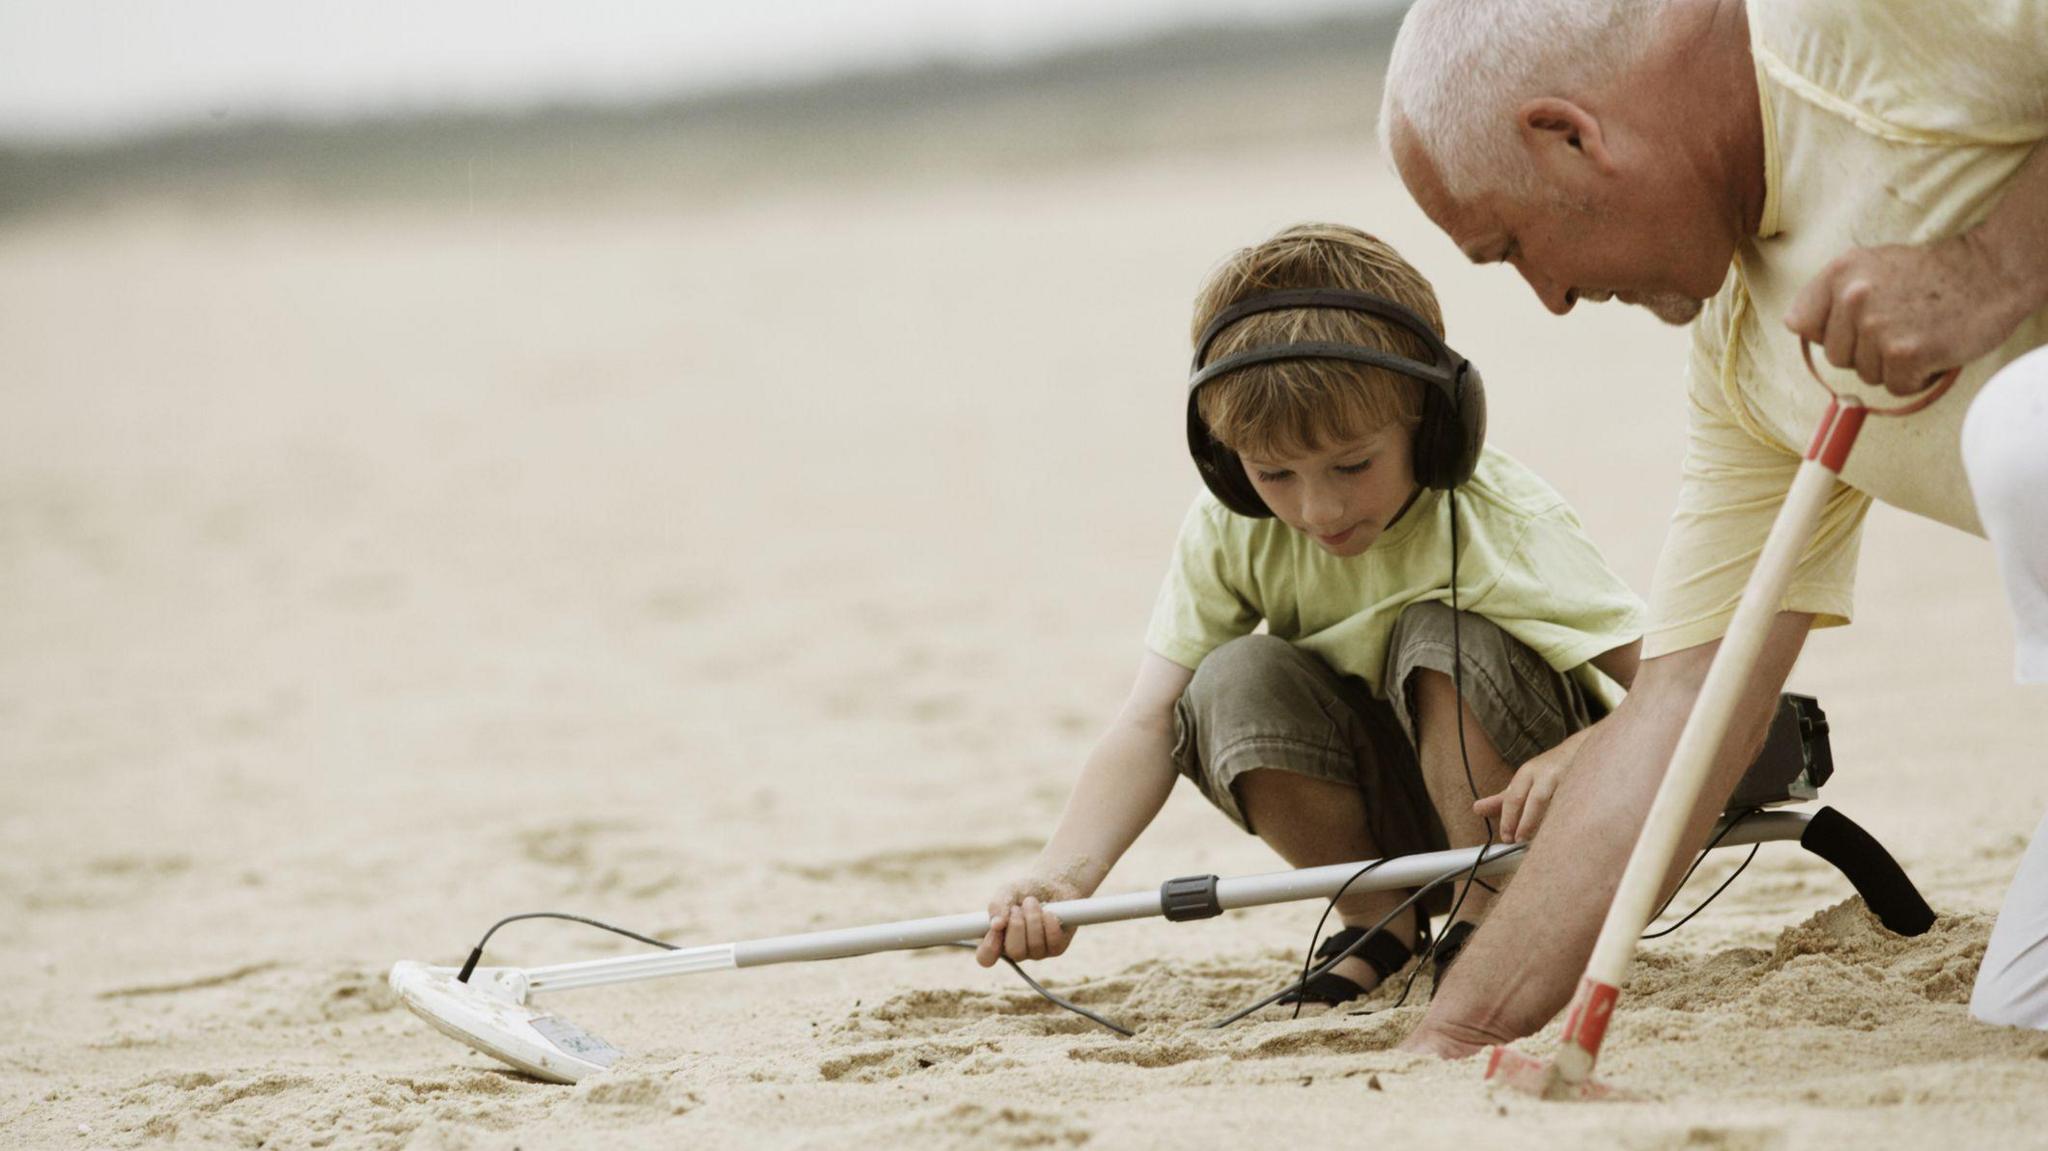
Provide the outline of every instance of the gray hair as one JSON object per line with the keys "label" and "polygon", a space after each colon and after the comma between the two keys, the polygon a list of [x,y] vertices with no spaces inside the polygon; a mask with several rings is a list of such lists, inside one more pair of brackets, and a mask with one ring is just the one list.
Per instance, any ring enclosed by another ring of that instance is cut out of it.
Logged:
{"label": "gray hair", "polygon": [[1449,194],[1461,197],[1483,190],[1525,191],[1533,180],[1514,130],[1514,110],[1527,100],[1541,96],[1576,97],[1636,64],[1652,40],[1661,0],[1418,0],[1406,14],[1392,49],[1379,118],[1379,138],[1386,151],[1394,117],[1404,118],[1426,147]]}

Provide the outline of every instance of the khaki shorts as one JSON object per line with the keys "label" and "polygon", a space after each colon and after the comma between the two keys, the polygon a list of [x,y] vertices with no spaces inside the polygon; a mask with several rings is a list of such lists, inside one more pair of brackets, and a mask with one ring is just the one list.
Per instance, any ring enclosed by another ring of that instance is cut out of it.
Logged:
{"label": "khaki shorts", "polygon": [[1481,615],[1459,612],[1454,646],[1451,609],[1440,603],[1422,603],[1406,609],[1390,633],[1388,687],[1399,706],[1375,698],[1360,679],[1339,676],[1317,656],[1266,634],[1247,636],[1221,646],[1204,659],[1176,707],[1175,764],[1221,812],[1249,833],[1253,831],[1235,795],[1235,779],[1253,769],[1281,770],[1355,786],[1363,793],[1375,841],[1387,856],[1442,849],[1446,839],[1422,780],[1416,756],[1412,677],[1422,668],[1452,674],[1454,647],[1463,651],[1463,698],[1504,760],[1516,767],[1598,719],[1599,706],[1569,677],[1553,670],[1534,652]]}

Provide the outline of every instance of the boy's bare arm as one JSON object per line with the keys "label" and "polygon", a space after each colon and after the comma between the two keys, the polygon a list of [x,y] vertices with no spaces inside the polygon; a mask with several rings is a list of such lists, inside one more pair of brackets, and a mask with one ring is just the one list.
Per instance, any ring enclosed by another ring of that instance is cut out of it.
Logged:
{"label": "boy's bare arm", "polygon": [[1006,884],[990,902],[991,926],[976,955],[984,967],[993,964],[1001,953],[1013,959],[1042,958],[1064,952],[1069,936],[1054,917],[1043,914],[1040,903],[1090,895],[1163,806],[1178,776],[1172,761],[1175,707],[1194,673],[1148,651],[1142,660],[1132,691],[1115,720],[1090,752],[1055,830],[1025,876]]}
{"label": "boy's bare arm", "polygon": [[[1588,958],[1618,882],[1719,641],[1645,661],[1640,681],[1617,711],[1591,728],[1526,863],[1458,960],[1405,1048],[1456,1058],[1533,1033],[1565,1005]],[[1788,612],[1777,615],[1718,756],[1711,781],[1690,819],[1681,858],[1700,848],[1728,795],[1761,744],[1778,694],[1802,646],[1813,616]]]}

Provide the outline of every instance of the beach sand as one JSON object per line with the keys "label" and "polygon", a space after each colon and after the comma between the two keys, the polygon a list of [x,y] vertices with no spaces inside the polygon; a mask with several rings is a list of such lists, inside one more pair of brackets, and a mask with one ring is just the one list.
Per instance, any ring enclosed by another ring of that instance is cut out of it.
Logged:
{"label": "beach sand", "polygon": [[[1305,218],[1351,221],[1393,238],[1440,286],[1454,344],[1486,368],[1495,440],[1564,491],[1622,574],[1645,588],[1679,475],[1685,335],[1616,305],[1553,319],[1507,271],[1468,268],[1356,138],[1100,157],[1028,175],[959,173],[666,203],[333,207],[284,201],[209,211],[139,205],[0,229],[0,876],[0,1146],[388,1148],[1450,1146],[1788,1147],[2048,1145],[2048,1035],[1973,1025],[1965,1004],[1993,911],[2048,796],[2043,697],[2012,686],[2010,637],[1991,553],[1981,541],[1880,508],[1867,529],[1855,627],[1815,635],[1792,682],[1828,709],[1839,774],[1825,797],[1890,845],[1943,917],[1918,940],[1886,935],[1824,863],[1775,844],[1691,926],[1645,947],[1601,1065],[1637,1102],[1548,1104],[1487,1089],[1479,1067],[1397,1054],[1429,985],[1398,1010],[1203,1025],[1285,981],[1316,918],[1312,905],[1090,929],[1039,977],[1139,1031],[1113,1037],[951,950],[725,973],[562,994],[548,1002],[631,1053],[615,1071],[572,1088],[532,1082],[443,1038],[394,1003],[382,977],[398,958],[458,963],[484,926],[513,911],[577,911],[689,944],[978,909],[1049,832],[1083,752],[1120,703],[1193,477],[1179,425],[1188,305],[1202,274],[1227,251]],[[1268,872],[1279,862],[1182,788],[1102,890],[1142,890],[1173,874]],[[570,924],[517,923],[493,940],[491,962],[532,965],[628,952],[631,944]],[[1721,853],[1678,905],[1724,878],[1742,853]]]}

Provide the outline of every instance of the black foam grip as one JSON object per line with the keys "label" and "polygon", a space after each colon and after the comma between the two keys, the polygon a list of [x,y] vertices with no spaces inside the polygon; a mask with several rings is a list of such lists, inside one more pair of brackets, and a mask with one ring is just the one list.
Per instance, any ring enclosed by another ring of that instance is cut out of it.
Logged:
{"label": "black foam grip", "polygon": [[1831,807],[1823,807],[1814,813],[1801,837],[1801,846],[1835,866],[1849,881],[1886,928],[1901,936],[1917,936],[1926,932],[1936,919],[1933,911],[1889,852],[1860,826]]}
{"label": "black foam grip", "polygon": [[1217,898],[1218,877],[1214,875],[1201,875],[1175,878],[1167,881],[1161,887],[1162,914],[1166,919],[1177,922],[1219,916],[1223,910]]}

